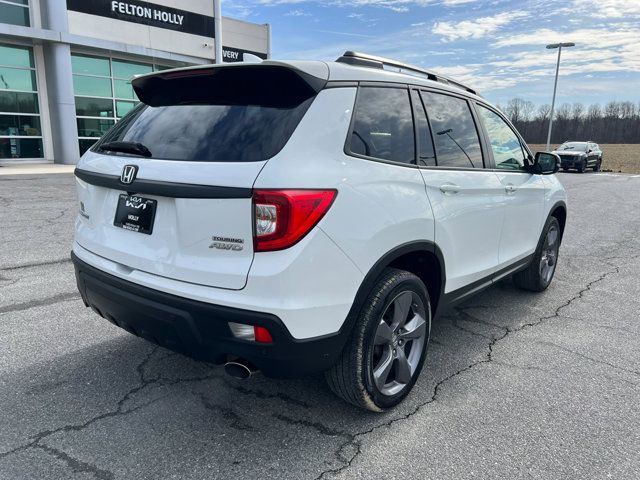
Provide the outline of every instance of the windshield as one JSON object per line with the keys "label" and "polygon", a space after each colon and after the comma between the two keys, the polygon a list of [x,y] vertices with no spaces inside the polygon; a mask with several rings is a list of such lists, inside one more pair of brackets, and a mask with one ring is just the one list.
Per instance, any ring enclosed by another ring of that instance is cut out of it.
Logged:
{"label": "windshield", "polygon": [[587,143],[583,142],[569,142],[562,144],[558,149],[558,150],[563,151],[568,150],[585,152],[587,149]]}

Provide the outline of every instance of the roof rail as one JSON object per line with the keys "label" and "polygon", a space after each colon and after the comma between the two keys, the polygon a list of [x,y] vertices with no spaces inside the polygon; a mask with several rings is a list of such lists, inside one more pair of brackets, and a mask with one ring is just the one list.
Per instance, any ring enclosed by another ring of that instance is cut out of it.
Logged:
{"label": "roof rail", "polygon": [[412,75],[425,77],[430,80],[453,86],[464,90],[475,95],[480,95],[477,91],[453,79],[413,65],[407,64],[392,59],[351,51],[345,51],[345,53],[335,61],[338,62],[356,66],[383,69],[386,67],[396,68],[401,73],[406,73]]}

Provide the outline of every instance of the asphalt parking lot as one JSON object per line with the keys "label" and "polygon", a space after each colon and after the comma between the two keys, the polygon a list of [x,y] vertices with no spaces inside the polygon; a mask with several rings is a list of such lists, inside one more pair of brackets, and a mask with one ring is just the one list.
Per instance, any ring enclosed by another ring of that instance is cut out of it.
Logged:
{"label": "asphalt parking lot", "polygon": [[71,174],[0,176],[0,479],[75,478],[80,479],[249,478],[306,479],[357,478],[444,478],[640,479],[640,175],[558,174],[569,192],[569,217],[555,281],[544,294],[524,293],[505,280],[434,323],[427,364],[412,394],[399,408],[384,415],[365,413],[340,401],[329,392],[320,376],[293,381],[274,381],[258,376],[244,382],[226,377],[221,368],[199,363],[131,336],[85,309],[77,293],[69,253],[77,207]]}

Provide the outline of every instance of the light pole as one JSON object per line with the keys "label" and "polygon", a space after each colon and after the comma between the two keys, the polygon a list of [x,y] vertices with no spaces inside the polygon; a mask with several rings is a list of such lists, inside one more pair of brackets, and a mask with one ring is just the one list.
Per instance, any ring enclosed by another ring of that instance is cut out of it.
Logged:
{"label": "light pole", "polygon": [[562,43],[550,44],[546,45],[546,49],[558,49],[558,53],[556,69],[554,86],[552,102],[550,114],[548,134],[547,141],[546,150],[549,151],[550,147],[551,136],[555,102],[557,86],[561,53],[563,47],[574,47],[576,43],[568,42],[566,43]]}
{"label": "light pole", "polygon": [[221,4],[221,0],[213,0],[214,8],[214,31],[215,39],[214,37],[215,47],[215,64],[223,64],[222,41],[222,27]]}

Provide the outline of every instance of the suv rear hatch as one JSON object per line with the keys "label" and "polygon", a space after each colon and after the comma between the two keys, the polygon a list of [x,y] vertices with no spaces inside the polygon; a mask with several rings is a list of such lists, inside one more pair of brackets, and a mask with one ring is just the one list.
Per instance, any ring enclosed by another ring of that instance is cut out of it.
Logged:
{"label": "suv rear hatch", "polygon": [[232,289],[243,289],[253,258],[254,214],[252,210],[252,186],[265,163],[283,148],[315,97],[326,81],[285,64],[266,62],[260,64],[193,68],[167,71],[133,79],[132,84],[142,103],[114,126],[80,161],[76,173],[81,210],[76,229],[76,243],[91,252],[115,262],[126,272],[132,269],[196,284]]}

